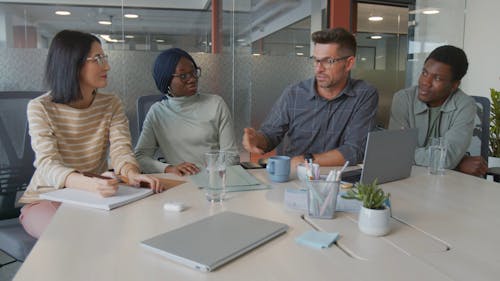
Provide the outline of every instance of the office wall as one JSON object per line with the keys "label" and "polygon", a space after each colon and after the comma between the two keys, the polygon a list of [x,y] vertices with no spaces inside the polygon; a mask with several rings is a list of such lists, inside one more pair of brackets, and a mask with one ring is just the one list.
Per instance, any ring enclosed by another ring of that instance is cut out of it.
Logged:
{"label": "office wall", "polygon": [[410,53],[414,56],[409,62],[407,84],[416,84],[424,59],[433,48],[444,44],[451,44],[463,48],[467,54],[469,61],[469,71],[462,81],[461,88],[466,92],[472,95],[489,96],[489,88],[500,89],[500,55],[498,51],[500,43],[500,34],[498,30],[498,12],[500,8],[500,0],[451,0],[447,1],[429,0],[417,0],[417,9],[429,6],[439,8],[442,12],[437,16],[428,16],[420,15],[416,16],[415,38],[414,42],[410,42]]}
{"label": "office wall", "polygon": [[[266,56],[256,57],[249,54],[234,57],[228,54],[191,53],[195,60],[202,69],[202,76],[199,83],[199,92],[221,95],[233,113],[236,135],[240,143],[243,128],[249,126],[259,126],[275,101],[287,85],[312,76],[312,67],[307,58],[301,57]],[[159,94],[151,74],[151,68],[155,59],[159,52],[153,52],[108,50],[111,69],[108,76],[108,87],[100,90],[104,92],[113,92],[120,96],[123,102],[127,116],[130,121],[130,127],[134,144],[138,137],[136,114],[136,100],[140,95]],[[47,53],[47,49],[33,49],[3,48],[0,54],[0,91],[31,91],[48,90],[43,81],[44,66]]]}
{"label": "office wall", "polygon": [[500,33],[498,30],[498,13],[500,10],[500,1],[496,0],[467,0],[467,6],[464,36],[464,47],[469,59],[469,71],[462,81],[462,88],[470,94],[489,97],[489,89],[494,88],[500,91]]}
{"label": "office wall", "polygon": [[[449,0],[445,1],[437,0],[417,0],[415,10],[414,21],[410,21],[411,25],[408,27],[413,30],[413,38],[409,35],[409,50],[408,48],[409,58],[407,64],[407,75],[406,86],[416,85],[425,60],[432,50],[439,46],[448,44],[463,48],[466,0]],[[423,11],[432,7],[434,9],[440,10],[438,14],[424,14]]]}

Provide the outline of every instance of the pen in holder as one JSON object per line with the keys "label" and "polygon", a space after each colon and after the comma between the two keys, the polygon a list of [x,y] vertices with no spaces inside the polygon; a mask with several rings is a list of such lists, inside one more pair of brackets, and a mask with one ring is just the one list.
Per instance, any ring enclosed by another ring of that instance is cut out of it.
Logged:
{"label": "pen in holder", "polygon": [[337,200],[342,172],[344,171],[349,164],[347,160],[343,167],[339,170],[331,170],[325,180],[321,180],[319,176],[314,180],[306,180],[306,182],[308,193],[307,199],[308,205],[308,215],[315,218],[332,219],[335,213]]}
{"label": "pen in holder", "polygon": [[328,180],[328,178],[325,180],[310,180],[306,181],[307,188],[308,192],[307,200],[308,206],[308,214],[310,217],[328,219],[332,219],[334,216],[336,205],[336,201],[340,183],[340,181]]}

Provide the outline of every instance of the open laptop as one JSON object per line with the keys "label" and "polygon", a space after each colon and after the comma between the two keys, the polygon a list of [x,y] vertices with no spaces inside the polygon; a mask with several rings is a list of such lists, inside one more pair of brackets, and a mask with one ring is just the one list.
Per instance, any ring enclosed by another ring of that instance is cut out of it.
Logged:
{"label": "open laptop", "polygon": [[341,180],[352,183],[358,182],[367,183],[371,183],[376,179],[379,184],[398,180],[406,178],[410,176],[412,167],[414,162],[415,149],[417,145],[417,129],[407,129],[403,130],[386,130],[369,132],[365,152],[363,169],[360,169],[344,172]]}
{"label": "open laptop", "polygon": [[150,250],[170,259],[193,268],[203,271],[211,271],[287,231],[288,227],[286,224],[276,222],[231,212],[221,212],[221,213],[208,217],[185,226],[165,233],[141,242],[141,245]]}

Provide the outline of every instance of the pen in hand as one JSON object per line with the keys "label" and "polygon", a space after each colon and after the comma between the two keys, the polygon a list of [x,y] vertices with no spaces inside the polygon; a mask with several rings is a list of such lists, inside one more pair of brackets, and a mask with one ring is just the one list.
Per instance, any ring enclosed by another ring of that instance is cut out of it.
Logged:
{"label": "pen in hand", "polygon": [[82,172],[81,174],[86,177],[92,178],[96,178],[95,179],[94,181],[96,185],[94,191],[104,197],[108,197],[112,196],[117,193],[119,180],[114,178],[101,175],[89,172]]}
{"label": "pen in hand", "polygon": [[81,174],[87,177],[93,177],[101,179],[109,180],[113,179],[113,178],[105,176],[104,176],[97,174],[89,172],[82,172]]}

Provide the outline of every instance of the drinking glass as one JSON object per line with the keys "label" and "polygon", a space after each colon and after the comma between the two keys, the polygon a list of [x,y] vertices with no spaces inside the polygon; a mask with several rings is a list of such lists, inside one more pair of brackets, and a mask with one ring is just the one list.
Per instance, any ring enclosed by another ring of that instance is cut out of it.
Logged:
{"label": "drinking glass", "polygon": [[444,138],[433,138],[429,147],[429,163],[428,170],[430,174],[435,175],[443,175],[445,171],[445,165],[447,150],[447,144]]}
{"label": "drinking glass", "polygon": [[205,159],[205,171],[208,177],[208,183],[205,189],[205,193],[207,200],[213,203],[218,202],[222,202],[224,199],[226,191],[226,172],[227,162],[229,154],[225,151],[210,151],[205,153],[204,157]]}

